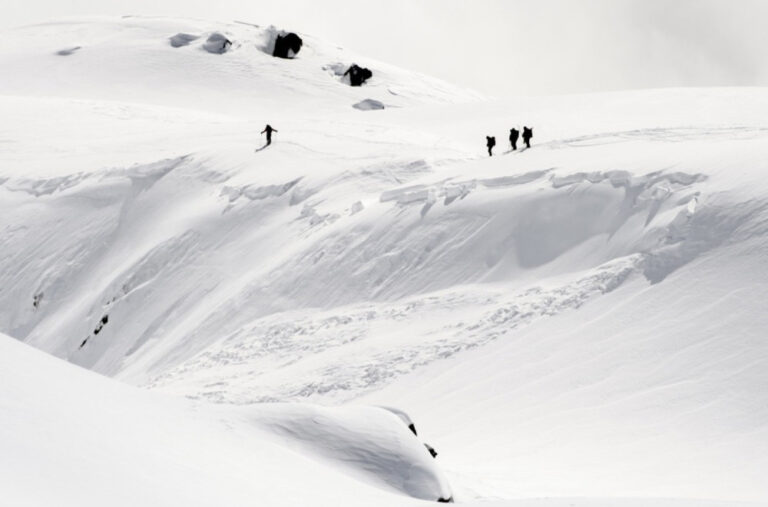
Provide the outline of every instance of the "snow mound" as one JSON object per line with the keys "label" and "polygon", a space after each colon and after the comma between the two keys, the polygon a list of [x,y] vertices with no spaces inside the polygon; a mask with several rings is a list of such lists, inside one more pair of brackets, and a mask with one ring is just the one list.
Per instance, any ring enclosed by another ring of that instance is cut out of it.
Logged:
{"label": "snow mound", "polygon": [[222,54],[228,51],[232,44],[228,38],[222,34],[217,32],[214,32],[208,37],[206,41],[203,45],[203,49],[209,53],[218,54]]}
{"label": "snow mound", "polygon": [[367,111],[370,110],[378,110],[385,109],[385,105],[380,101],[373,99],[365,99],[357,103],[353,104],[353,106],[355,109]]}
{"label": "snow mound", "polygon": [[322,69],[329,73],[331,75],[338,78],[345,79],[349,80],[343,76],[347,68],[345,64],[340,62],[335,62],[329,64],[323,65]]}
{"label": "snow mound", "polygon": [[[267,404],[259,409],[259,414],[254,417],[259,425],[265,426],[299,444],[299,448],[306,452],[340,464],[352,475],[371,479],[382,486],[400,491],[412,497],[432,501],[453,496],[446,480],[434,467],[434,461],[428,451],[399,419],[387,410],[373,407],[330,408],[300,404],[274,405]],[[393,425],[401,426],[402,431],[394,431]],[[405,439],[402,432],[410,436]],[[398,435],[393,440],[390,435]]]}
{"label": "snow mound", "polygon": [[183,47],[188,45],[192,42],[200,38],[200,36],[184,33],[177,33],[177,34],[169,38],[170,43],[172,47],[176,48]]}

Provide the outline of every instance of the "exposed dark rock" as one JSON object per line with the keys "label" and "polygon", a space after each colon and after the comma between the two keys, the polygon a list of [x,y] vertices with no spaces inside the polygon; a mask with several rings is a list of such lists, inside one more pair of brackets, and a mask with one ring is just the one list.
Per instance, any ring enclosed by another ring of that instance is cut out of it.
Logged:
{"label": "exposed dark rock", "polygon": [[349,76],[350,84],[352,86],[361,86],[364,82],[372,77],[372,71],[369,69],[360,67],[356,64],[352,64],[347,70],[344,74],[344,76]]}
{"label": "exposed dark rock", "polygon": [[436,450],[428,444],[424,443],[424,445],[425,447],[433,458],[436,458],[438,454]]}
{"label": "exposed dark rock", "polygon": [[276,57],[289,59],[294,57],[299,52],[302,47],[303,43],[302,39],[294,33],[289,33],[285,35],[277,35],[273,52],[273,56]]}
{"label": "exposed dark rock", "polygon": [[[93,337],[99,334],[103,328],[108,322],[109,318],[108,314],[103,315],[98,324],[93,331]],[[81,349],[84,347],[91,337],[90,335],[84,339],[81,343],[79,347]]]}
{"label": "exposed dark rock", "polygon": [[98,325],[97,326],[93,331],[94,335],[98,335],[104,326],[104,325],[108,323],[108,315],[105,314],[101,319]]}

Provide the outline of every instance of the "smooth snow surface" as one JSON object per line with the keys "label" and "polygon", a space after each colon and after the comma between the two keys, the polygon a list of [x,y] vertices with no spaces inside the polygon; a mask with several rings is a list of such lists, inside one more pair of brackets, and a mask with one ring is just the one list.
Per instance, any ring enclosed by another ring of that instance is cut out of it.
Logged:
{"label": "smooth snow surface", "polygon": [[267,505],[341,505],[351,498],[369,505],[410,505],[406,495],[431,500],[451,494],[447,484],[424,447],[398,418],[383,409],[372,407],[326,408],[308,405],[270,404],[239,408],[204,406],[186,400],[143,392],[49,357],[6,336],[0,334],[0,424],[2,495],[3,505],[251,505],[255,498]]}
{"label": "smooth snow surface", "polygon": [[[282,27],[127,17],[60,21],[8,31],[0,57],[0,284],[0,332],[90,370],[145,389],[136,389],[58,361],[5,337],[0,342],[0,475],[8,484],[0,493],[14,505],[399,505],[454,494],[456,500],[492,506],[683,507],[768,503],[768,303],[768,89],[661,90],[564,97],[497,100],[361,57],[307,35],[296,59],[272,58],[268,48]],[[376,76],[361,89],[341,83],[338,72],[353,61],[371,68]],[[533,125],[532,149],[510,152],[505,133]],[[233,43],[221,55],[204,48],[217,33]],[[277,130],[269,147],[259,135],[267,122]],[[495,156],[485,155],[485,135],[498,138]],[[359,104],[386,104],[386,109],[368,112]],[[426,441],[440,453],[434,461],[423,446]]]}

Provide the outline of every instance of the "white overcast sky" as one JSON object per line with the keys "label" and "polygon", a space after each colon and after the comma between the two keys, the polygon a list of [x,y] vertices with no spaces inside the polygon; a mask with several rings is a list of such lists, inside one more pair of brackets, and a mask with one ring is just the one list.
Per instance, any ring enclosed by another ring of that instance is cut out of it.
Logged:
{"label": "white overcast sky", "polygon": [[742,86],[768,86],[768,0],[285,0],[22,0],[0,0],[0,28],[36,23],[58,17],[100,14],[135,14],[201,18],[224,21],[239,20],[304,32],[338,43],[361,54],[426,73],[497,96],[583,92],[648,87],[735,85]]}

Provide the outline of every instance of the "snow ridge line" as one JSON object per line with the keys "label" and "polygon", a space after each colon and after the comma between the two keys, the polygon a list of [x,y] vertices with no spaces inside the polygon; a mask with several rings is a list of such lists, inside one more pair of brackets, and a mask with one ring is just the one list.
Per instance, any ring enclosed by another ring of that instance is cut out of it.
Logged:
{"label": "snow ridge line", "polygon": [[560,176],[552,173],[556,168],[536,170],[521,174],[490,178],[483,178],[460,181],[446,181],[433,184],[417,184],[385,191],[379,197],[380,202],[395,202],[401,205],[420,203],[432,204],[442,197],[446,206],[457,199],[464,199],[479,186],[490,189],[528,184],[538,180],[549,174],[549,182],[552,188],[556,189],[583,182],[595,184],[607,182],[616,187],[640,187],[646,189],[662,184],[676,189],[689,186],[706,180],[707,176],[701,173],[669,172],[657,171],[641,176],[636,176],[627,171],[608,171],[580,172]]}

